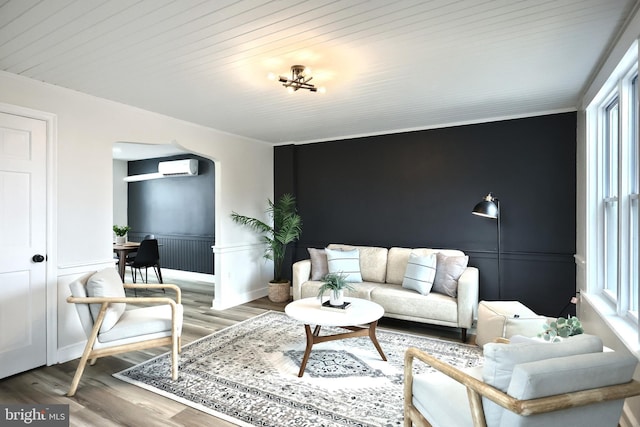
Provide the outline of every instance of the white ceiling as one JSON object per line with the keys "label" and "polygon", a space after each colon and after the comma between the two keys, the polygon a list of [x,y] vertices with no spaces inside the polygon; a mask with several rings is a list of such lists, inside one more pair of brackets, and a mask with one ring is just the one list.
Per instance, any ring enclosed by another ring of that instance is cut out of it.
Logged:
{"label": "white ceiling", "polygon": [[[573,110],[594,71],[637,3],[633,0],[463,0],[457,1],[369,0],[0,0],[0,69],[10,72],[273,144],[325,140],[552,112]],[[266,79],[267,73],[287,74],[291,65],[300,63],[313,68],[314,83],[327,87],[327,94],[299,91],[290,95],[279,83]]]}

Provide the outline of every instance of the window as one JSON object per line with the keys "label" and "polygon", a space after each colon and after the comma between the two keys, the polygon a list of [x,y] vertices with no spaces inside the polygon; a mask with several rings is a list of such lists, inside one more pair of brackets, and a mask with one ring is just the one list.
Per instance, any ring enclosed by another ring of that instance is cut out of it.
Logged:
{"label": "window", "polygon": [[604,122],[603,155],[603,195],[604,223],[603,231],[604,253],[604,280],[603,287],[608,296],[615,300],[617,292],[618,275],[618,166],[619,126],[619,100],[617,96],[605,107],[603,117]]}
{"label": "window", "polygon": [[628,291],[630,296],[629,309],[630,315],[638,322],[638,308],[640,303],[639,282],[639,272],[640,250],[639,244],[640,228],[639,202],[640,182],[640,165],[639,130],[638,117],[640,113],[638,101],[638,77],[636,73],[631,82],[631,108],[630,115],[635,119],[631,121],[632,129],[632,135],[629,155],[630,185],[630,234],[631,238],[630,247],[630,278]]}
{"label": "window", "polygon": [[638,143],[638,73],[636,60],[633,66],[626,70],[610,87],[612,88],[598,103],[590,108],[589,122],[592,128],[597,129],[594,153],[597,153],[597,180],[595,201],[598,205],[597,228],[599,234],[598,267],[597,278],[589,286],[589,291],[598,290],[615,308],[617,315],[637,323],[640,294],[638,290],[638,284],[640,252],[638,242],[640,230],[639,215],[639,150]]}

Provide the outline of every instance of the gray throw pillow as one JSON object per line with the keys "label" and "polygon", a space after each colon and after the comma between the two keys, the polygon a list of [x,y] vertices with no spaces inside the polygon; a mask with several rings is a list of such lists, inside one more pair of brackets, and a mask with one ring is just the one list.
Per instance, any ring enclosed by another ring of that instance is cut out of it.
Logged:
{"label": "gray throw pillow", "polygon": [[318,281],[322,279],[328,272],[327,256],[325,250],[323,249],[307,248],[310,255],[311,265],[311,275],[310,280]]}
{"label": "gray throw pillow", "polygon": [[436,272],[436,265],[437,261],[436,254],[430,254],[426,256],[420,256],[411,252],[408,262],[404,278],[402,284],[403,288],[414,290],[423,295],[428,295],[432,288]]}
{"label": "gray throw pillow", "polygon": [[468,256],[446,256],[440,253],[437,253],[437,262],[435,278],[432,291],[453,297],[457,297],[457,292],[458,280],[468,265]]}

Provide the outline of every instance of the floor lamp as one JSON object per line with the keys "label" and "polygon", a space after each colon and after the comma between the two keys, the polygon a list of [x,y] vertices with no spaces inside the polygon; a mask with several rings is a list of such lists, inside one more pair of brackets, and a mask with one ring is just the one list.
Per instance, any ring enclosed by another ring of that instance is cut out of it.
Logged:
{"label": "floor lamp", "polygon": [[488,195],[484,197],[482,201],[477,204],[473,209],[472,213],[476,215],[498,220],[497,221],[497,227],[498,267],[498,299],[501,300],[501,229],[500,206],[500,201],[491,194],[490,192]]}

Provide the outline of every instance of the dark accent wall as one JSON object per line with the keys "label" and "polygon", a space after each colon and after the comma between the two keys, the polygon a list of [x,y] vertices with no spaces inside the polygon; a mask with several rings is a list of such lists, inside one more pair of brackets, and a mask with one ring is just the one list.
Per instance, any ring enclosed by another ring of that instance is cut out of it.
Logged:
{"label": "dark accent wall", "polygon": [[161,266],[172,269],[213,274],[213,255],[211,247],[214,243],[215,217],[214,194],[215,184],[214,163],[208,159],[193,155],[181,155],[168,157],[128,162],[128,175],[134,175],[158,172],[158,162],[191,158],[198,159],[198,167],[199,171],[197,176],[168,177],[146,181],[130,182],[128,186],[128,224],[133,228],[129,233],[130,240],[139,241],[147,234],[154,234],[159,241],[160,247]]}
{"label": "dark accent wall", "polygon": [[470,256],[470,265],[480,268],[480,299],[498,300],[496,220],[471,215],[472,208],[490,191],[500,199],[502,216],[502,300],[518,300],[540,314],[557,316],[575,293],[575,269],[576,113],[565,113],[527,118],[312,144],[275,147],[275,194],[294,192],[304,222],[302,238],[293,249],[293,260],[308,258],[307,247],[323,247],[331,242],[362,245],[447,248],[461,249]]}

